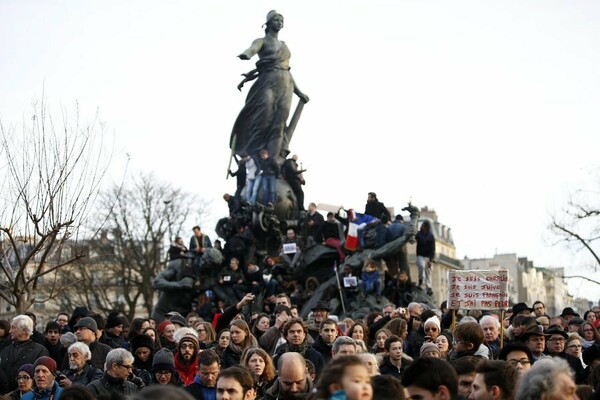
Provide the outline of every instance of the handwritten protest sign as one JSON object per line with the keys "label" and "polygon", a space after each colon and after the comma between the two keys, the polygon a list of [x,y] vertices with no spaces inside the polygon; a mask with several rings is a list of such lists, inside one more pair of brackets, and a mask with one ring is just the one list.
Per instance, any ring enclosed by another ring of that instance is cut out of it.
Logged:
{"label": "handwritten protest sign", "polygon": [[508,309],[509,305],[508,278],[508,271],[504,269],[497,270],[480,270],[452,271],[448,273],[449,292],[448,303],[448,309],[489,310]]}

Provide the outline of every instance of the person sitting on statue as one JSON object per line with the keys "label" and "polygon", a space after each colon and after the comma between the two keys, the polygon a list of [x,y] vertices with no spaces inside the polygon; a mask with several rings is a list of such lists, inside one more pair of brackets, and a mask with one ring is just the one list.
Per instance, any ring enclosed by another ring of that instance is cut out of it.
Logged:
{"label": "person sitting on statue", "polygon": [[299,169],[297,162],[298,156],[294,154],[292,157],[285,160],[282,166],[282,171],[284,179],[287,181],[294,194],[296,198],[296,203],[299,211],[304,211],[304,193],[302,187],[305,183],[302,173],[307,171],[305,170]]}
{"label": "person sitting on statue", "polygon": [[377,261],[366,259],[361,275],[363,294],[364,295],[371,293],[375,293],[377,302],[381,301],[381,296],[382,286],[379,271],[380,263],[376,262]]}
{"label": "person sitting on statue", "polygon": [[396,305],[402,307],[406,307],[412,301],[412,297],[411,293],[416,289],[416,287],[408,275],[407,271],[402,270],[396,275],[391,278],[387,285],[385,294],[388,299]]}
{"label": "person sitting on statue", "polygon": [[215,286],[214,290],[218,297],[223,300],[229,305],[240,300],[238,298],[234,289],[234,285],[244,283],[244,279],[243,274],[239,267],[239,259],[233,258],[229,261],[229,265],[222,270],[218,281],[219,285]]}
{"label": "person sitting on statue", "polygon": [[324,221],[323,217],[317,210],[316,204],[311,202],[308,206],[308,212],[305,218],[303,225],[303,233],[305,241],[305,245],[309,247],[315,243],[316,239],[316,234],[321,225]]}
{"label": "person sitting on statue", "polygon": [[[298,239],[295,232],[293,228],[288,228],[286,232],[286,236],[282,243],[281,252],[280,250],[279,256],[285,264],[289,266],[290,268],[295,269],[300,259],[302,252],[300,248]],[[294,251],[291,250],[295,247]]]}
{"label": "person sitting on statue", "polygon": [[201,257],[204,252],[205,252],[206,248],[212,248],[212,244],[210,238],[206,235],[202,234],[200,226],[193,226],[193,235],[190,239],[189,249],[195,257]]}
{"label": "person sitting on statue", "polygon": [[274,158],[271,158],[267,149],[262,149],[260,152],[260,161],[259,159],[261,181],[260,190],[262,203],[263,205],[274,204],[276,199],[276,180],[279,174],[279,167]]}
{"label": "person sitting on statue", "polygon": [[182,258],[185,258],[188,253],[188,248],[185,246],[182,238],[178,236],[175,240],[170,246],[169,251],[168,249],[169,258],[170,260],[174,260]]}
{"label": "person sitting on statue", "polygon": [[245,164],[251,158],[245,152],[241,157],[241,159],[237,162],[238,166],[238,170],[236,172],[232,172],[230,168],[228,171],[228,175],[236,178],[236,191],[234,196],[241,196],[241,193],[245,186],[247,177],[247,172]]}
{"label": "person sitting on statue", "polygon": [[336,220],[332,212],[328,212],[326,221],[321,224],[315,235],[316,240],[329,247],[336,249],[339,255],[339,259],[340,263],[344,262],[346,255],[341,244],[343,237],[343,229],[340,222]]}
{"label": "person sitting on statue", "polygon": [[388,216],[388,220],[391,219],[390,213],[383,203],[378,200],[376,193],[372,192],[369,192],[364,214],[372,216],[379,219],[384,215]]}

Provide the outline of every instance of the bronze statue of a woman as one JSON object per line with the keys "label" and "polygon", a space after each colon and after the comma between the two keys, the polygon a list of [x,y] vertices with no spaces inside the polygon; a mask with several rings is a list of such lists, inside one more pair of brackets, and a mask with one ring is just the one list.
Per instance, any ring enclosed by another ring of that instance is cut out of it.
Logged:
{"label": "bronze statue of a woman", "polygon": [[240,90],[243,83],[256,79],[247,96],[245,104],[234,124],[230,140],[230,145],[232,152],[239,155],[245,153],[255,157],[261,149],[266,148],[271,156],[281,163],[289,153],[288,146],[291,132],[286,132],[286,124],[290,111],[292,99],[292,94],[296,94],[304,104],[309,101],[308,96],[299,90],[290,72],[289,61],[291,54],[286,44],[278,39],[278,33],[283,27],[284,20],[282,15],[273,10],[267,14],[265,34],[263,38],[256,39],[249,48],[238,56],[241,60],[250,60],[256,53],[260,57],[256,64],[256,69],[250,72],[238,87]]}

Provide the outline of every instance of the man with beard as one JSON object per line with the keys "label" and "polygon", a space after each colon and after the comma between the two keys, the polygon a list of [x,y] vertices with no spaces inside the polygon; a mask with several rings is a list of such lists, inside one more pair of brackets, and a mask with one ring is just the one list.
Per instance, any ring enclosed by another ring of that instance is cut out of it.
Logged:
{"label": "man with beard", "polygon": [[175,366],[185,386],[192,383],[196,374],[198,366],[198,359],[199,345],[197,337],[192,332],[192,328],[183,328],[178,331],[178,335],[183,334],[178,342],[177,351],[175,355]]}
{"label": "man with beard", "polygon": [[320,334],[312,345],[313,348],[320,353],[326,364],[332,357],[332,343],[336,340],[338,332],[337,331],[337,324],[334,320],[327,318],[322,321],[320,325]]}
{"label": "man with beard", "polygon": [[63,375],[58,375],[57,380],[61,387],[67,387],[76,384],[86,386],[94,380],[99,379],[103,376],[103,371],[92,366],[90,362],[91,358],[91,353],[89,348],[84,342],[76,342],[69,347],[68,352],[69,369],[65,370]]}
{"label": "man with beard", "polygon": [[323,357],[307,343],[307,327],[301,318],[291,318],[285,325],[283,329],[283,335],[287,342],[278,347],[272,361],[277,365],[279,359],[284,353],[291,352],[299,353],[306,359],[311,361],[315,367],[315,371],[318,377],[324,366]]}
{"label": "man with beard", "polygon": [[205,350],[198,357],[198,372],[192,383],[185,387],[185,390],[198,400],[216,400],[216,391],[215,387],[220,370],[220,357],[212,350]]}
{"label": "man with beard", "polygon": [[267,391],[263,400],[286,400],[297,399],[312,392],[313,384],[311,380],[308,376],[305,357],[297,353],[292,352],[281,355],[277,363],[278,369],[278,377],[272,386]]}

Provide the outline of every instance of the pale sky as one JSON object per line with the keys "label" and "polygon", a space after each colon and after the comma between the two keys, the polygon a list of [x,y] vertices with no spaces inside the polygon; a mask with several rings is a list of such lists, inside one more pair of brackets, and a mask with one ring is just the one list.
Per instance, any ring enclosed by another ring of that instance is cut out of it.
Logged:
{"label": "pale sky", "polygon": [[[116,170],[123,166],[125,154],[131,155],[130,171],[153,171],[161,178],[212,201],[211,220],[203,222],[208,231],[227,210],[221,194],[234,191],[235,180],[224,181],[229,154],[228,143],[233,122],[243,105],[249,84],[239,93],[236,88],[241,74],[254,68],[255,59],[244,62],[235,57],[265,33],[261,27],[269,10],[276,9],[286,17],[280,36],[290,47],[292,72],[299,87],[312,98],[305,108],[290,147],[307,169],[306,202],[339,204],[362,211],[368,191],[375,191],[382,202],[399,210],[411,197],[414,205],[434,207],[441,222],[452,229],[459,259],[489,257],[497,253],[515,253],[545,267],[566,266],[572,272],[600,280],[600,274],[584,269],[590,260],[549,244],[547,229],[550,213],[558,211],[570,193],[589,180],[588,171],[597,172],[600,122],[600,4],[596,1],[306,1],[34,1],[6,0],[0,1],[0,118],[4,124],[18,124],[29,113],[31,101],[43,94],[51,105],[72,110],[76,101],[89,116],[99,107],[101,117],[117,137]],[[570,281],[571,294],[598,299],[600,286]]]}

